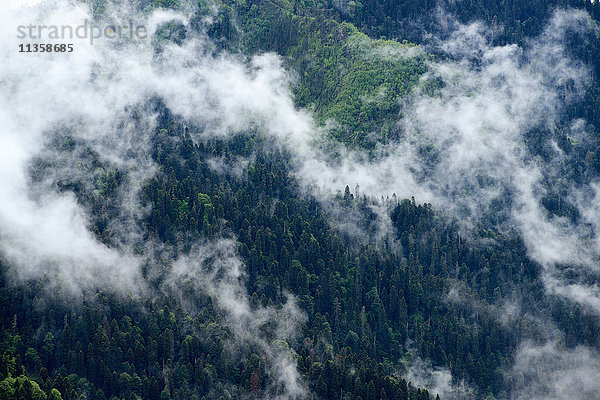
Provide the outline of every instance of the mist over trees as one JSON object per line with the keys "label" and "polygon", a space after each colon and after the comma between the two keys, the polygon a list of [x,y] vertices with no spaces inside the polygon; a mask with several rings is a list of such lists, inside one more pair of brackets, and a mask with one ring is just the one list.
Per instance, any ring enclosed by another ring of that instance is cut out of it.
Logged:
{"label": "mist over trees", "polygon": [[[321,1],[93,1],[88,4],[53,1],[2,16],[0,50],[8,55],[0,70],[0,121],[5,128],[0,145],[0,319],[0,399],[92,400],[275,399],[435,400],[440,399],[585,399],[600,395],[600,293],[598,286],[600,139],[600,3],[587,1]],[[86,16],[107,24],[131,21],[149,26],[149,40],[76,42],[74,55],[15,54],[13,24],[61,20],[73,23]]]}

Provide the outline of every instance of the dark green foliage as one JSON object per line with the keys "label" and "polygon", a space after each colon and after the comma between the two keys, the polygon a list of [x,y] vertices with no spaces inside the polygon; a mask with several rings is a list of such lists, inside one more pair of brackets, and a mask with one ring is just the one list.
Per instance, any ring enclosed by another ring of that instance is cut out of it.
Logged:
{"label": "dark green foliage", "polygon": [[[234,236],[247,273],[245,284],[253,307],[282,304],[286,291],[294,295],[308,319],[301,329],[301,340],[293,345],[298,369],[313,393],[326,399],[430,399],[430,394],[399,377],[403,359],[412,352],[450,370],[453,376],[503,400],[511,383],[504,374],[522,337],[542,338],[529,316],[553,321],[565,334],[566,346],[600,346],[597,318],[583,313],[580,308],[545,295],[538,265],[527,259],[525,245],[515,232],[497,232],[482,226],[465,238],[452,220],[428,204],[418,204],[412,199],[384,199],[392,219],[394,240],[385,243],[371,240],[378,224],[370,205],[375,201],[343,187],[331,203],[342,212],[361,215],[362,238],[333,228],[332,217],[316,199],[297,191],[286,154],[268,148],[258,131],[222,140],[199,141],[171,117],[163,117],[153,137],[153,157],[160,171],[144,185],[140,201],[149,211],[142,224],[149,239],[161,244],[172,254],[188,253],[193,242]],[[87,293],[80,305],[65,304],[62,298],[45,298],[44,282],[32,282],[19,286],[8,285],[5,266],[0,263],[0,398],[65,399],[182,399],[259,398],[271,381],[259,349],[249,346],[233,357],[226,351],[233,336],[209,298],[197,292],[193,312],[161,286],[169,267],[167,262],[145,275],[153,292],[134,299],[113,294],[111,290]],[[370,147],[394,137],[394,124],[402,110],[398,99],[409,93],[426,71],[427,56],[415,45],[367,37],[410,37],[407,18],[432,16],[437,3],[428,0],[406,2],[344,1],[329,2],[240,0],[222,5],[210,26],[201,26],[221,49],[240,50],[249,55],[268,50],[278,52],[298,77],[294,90],[298,106],[313,107],[319,122],[337,121],[333,136],[349,146]],[[97,156],[65,135],[57,135],[53,154],[76,152],[86,175],[95,177],[94,182],[58,181],[59,190],[72,191],[91,214],[91,229],[105,244],[114,245],[119,241],[107,226],[118,217],[118,193],[125,183],[123,172],[103,166]],[[555,4],[584,7],[598,18],[598,5],[587,2],[495,2],[463,0],[444,5],[465,21],[478,19],[506,26],[496,43],[517,42],[539,31]],[[600,170],[598,143],[583,146],[570,140],[564,125],[566,143],[560,145],[576,160],[568,169],[567,182],[584,182]],[[600,89],[592,87],[581,101],[567,108],[568,117],[585,117],[596,129],[600,124]],[[518,292],[526,315],[515,317],[518,329],[510,330],[498,322],[503,300]],[[543,203],[550,212],[577,221],[576,209],[564,202],[563,187],[549,193]],[[187,33],[177,24],[162,27],[156,38],[181,43]],[[573,47],[574,56],[598,64],[598,43],[584,49]],[[544,132],[531,132],[527,145],[543,158]],[[40,159],[32,166],[32,179],[42,180],[45,168],[52,168],[54,160]],[[147,1],[149,7],[177,7],[177,1]],[[423,82],[423,91],[434,95],[441,82]],[[216,159],[230,172],[218,172],[210,166]],[[418,52],[416,57],[405,58],[405,52]]]}
{"label": "dark green foliage", "polygon": [[[144,201],[153,209],[145,222],[150,235],[179,251],[187,251],[186,244],[201,238],[234,234],[249,277],[246,284],[253,305],[281,304],[285,290],[294,294],[308,317],[298,355],[298,368],[316,393],[327,399],[347,395],[364,398],[369,393],[418,397],[427,396],[406,386],[406,382],[389,375],[402,366],[394,364],[406,354],[405,343],[410,340],[418,354],[452,370],[453,375],[499,394],[505,386],[501,370],[510,365],[512,352],[519,342],[520,334],[503,329],[493,314],[494,304],[517,287],[523,287],[530,313],[552,309],[556,322],[570,325],[572,309],[564,304],[546,303],[537,268],[525,256],[525,248],[518,238],[485,231],[469,239],[461,238],[457,229],[428,205],[418,205],[412,200],[388,200],[401,252],[382,244],[361,244],[356,238],[333,229],[326,214],[314,199],[300,196],[288,171],[286,154],[263,150],[263,142],[258,135],[239,136],[227,142],[217,140],[195,144],[188,133],[174,125],[157,131],[154,156],[162,171],[144,187]],[[80,310],[33,307],[38,285],[17,289],[4,289],[5,297],[19,301],[3,303],[3,327],[15,325],[26,341],[14,348],[31,375],[38,378],[43,367],[49,376],[70,376],[71,391],[89,385],[106,396],[158,398],[218,397],[229,385],[247,393],[269,384],[260,356],[251,353],[233,361],[222,356],[224,345],[232,337],[209,300],[197,294],[199,310],[189,315],[174,298],[165,297],[159,300],[135,301],[100,293]],[[368,211],[370,199],[353,195],[348,187],[335,201],[349,212],[356,209],[365,215],[366,232],[375,216]],[[590,335],[595,319],[578,317],[581,325],[570,332],[571,344],[598,344],[598,335]],[[217,173],[209,165],[216,157],[231,166],[252,153],[257,155],[241,175]],[[45,327],[35,338],[29,332]],[[524,325],[522,333],[536,335]],[[495,245],[484,244],[494,237]]]}
{"label": "dark green foliage", "polygon": [[[204,237],[235,234],[239,241],[239,251],[247,266],[249,295],[255,305],[280,304],[285,290],[294,293],[309,317],[300,346],[296,348],[299,370],[315,393],[325,398],[370,398],[371,394],[383,393],[401,399],[429,399],[426,391],[414,389],[403,380],[393,376],[394,368],[380,364],[387,356],[400,356],[405,336],[394,332],[385,307],[372,279],[361,279],[362,274],[371,275],[372,259],[391,268],[398,263],[393,254],[379,251],[376,246],[364,247],[360,258],[329,225],[327,218],[314,199],[303,199],[294,189],[293,179],[287,174],[286,154],[267,154],[263,152],[261,139],[244,136],[228,142],[214,141],[194,145],[189,134],[172,127],[156,133],[155,157],[162,170],[144,189],[144,201],[153,206],[146,222],[150,235],[174,248],[186,251],[185,244]],[[224,349],[232,337],[208,298],[196,293],[197,310],[190,315],[175,298],[134,299],[98,292],[74,309],[58,300],[47,303],[35,296],[41,289],[40,283],[33,283],[17,288],[2,287],[2,350],[23,361],[22,372],[44,383],[39,386],[49,397],[54,387],[68,400],[84,393],[100,398],[157,399],[217,398],[227,392],[258,393],[271,383],[259,354],[244,352],[234,359],[225,356]],[[258,154],[242,177],[220,175],[209,167],[209,160],[219,157],[228,164],[252,153]],[[106,189],[103,196],[110,196],[114,173],[100,174],[99,186]],[[2,364],[6,376],[17,372],[10,359]]]}

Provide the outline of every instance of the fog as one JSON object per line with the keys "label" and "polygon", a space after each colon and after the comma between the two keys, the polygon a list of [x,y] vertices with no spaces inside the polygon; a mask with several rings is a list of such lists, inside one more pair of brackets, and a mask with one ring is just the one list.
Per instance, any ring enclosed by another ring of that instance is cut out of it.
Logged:
{"label": "fog", "polygon": [[[598,31],[584,12],[556,11],[543,33],[524,45],[493,46],[483,24],[455,25],[448,39],[430,38],[425,50],[444,55],[428,62],[428,70],[421,83],[436,80],[442,83],[432,96],[420,83],[402,103],[402,117],[398,117],[399,138],[379,147],[372,154],[331,143],[340,155],[334,163],[320,144],[328,140],[327,127],[318,127],[309,111],[297,109],[290,88],[294,77],[277,54],[261,54],[251,58],[215,51],[215,45],[201,32],[192,31],[188,23],[194,10],[135,13],[135,7],[107,8],[106,17],[113,24],[139,23],[148,29],[148,38],[135,37],[62,40],[75,46],[72,53],[18,53],[17,26],[35,24],[76,26],[93,17],[85,4],[66,1],[48,1],[0,14],[0,83],[0,253],[14,282],[45,278],[51,291],[58,288],[78,298],[87,290],[106,287],[129,294],[146,292],[140,265],[153,261],[133,252],[134,246],[149,247],[140,222],[149,211],[140,206],[140,192],[145,181],[156,173],[149,142],[158,122],[153,102],[159,98],[169,110],[200,129],[194,135],[195,140],[228,136],[257,127],[276,145],[292,153],[293,173],[304,189],[325,202],[346,185],[360,184],[361,193],[376,198],[383,196],[415,197],[418,202],[430,202],[459,220],[465,233],[480,221],[493,221],[493,228],[504,232],[519,231],[527,246],[529,256],[543,267],[543,279],[547,292],[580,304],[591,312],[600,313],[600,291],[584,278],[597,273],[600,245],[597,235],[600,181],[581,186],[568,185],[568,201],[583,216],[578,223],[550,213],[541,205],[545,194],[561,188],[551,183],[561,177],[571,160],[560,144],[566,134],[585,140],[589,135],[584,121],[572,121],[567,130],[556,128],[565,107],[582,95],[591,78],[586,66],[570,58],[565,49],[566,32],[582,35]],[[288,327],[277,339],[289,339],[289,326],[296,327],[304,320],[291,299],[284,308],[251,310],[242,282],[243,266],[230,242],[198,245],[192,253],[175,260],[171,280],[192,279],[194,286],[215,299],[236,336],[259,347],[270,362],[275,383],[271,397],[299,398],[306,392],[287,350],[282,350],[260,333],[259,325],[270,319]],[[587,371],[594,370],[597,358],[590,348],[577,348],[582,364],[571,368],[571,357],[553,343],[536,346],[524,343],[518,353],[514,371],[546,388],[547,398],[564,398],[565,393],[524,367],[532,360],[543,360],[565,388],[580,380],[587,391],[567,394],[576,400],[599,390]],[[72,191],[60,189],[62,180],[77,182],[90,194],[99,189],[96,183],[107,169],[117,169],[125,175],[115,194],[116,214],[108,223],[113,236],[111,246],[99,241],[91,231],[93,216]],[[186,40],[181,44],[153,42],[152,36],[165,22],[174,22],[186,28]],[[546,131],[541,147],[552,156],[540,157],[530,146],[531,136]],[[55,138],[72,138],[74,149],[66,153],[56,151]],[[39,160],[52,160],[38,180],[30,173]],[[447,371],[434,371],[434,387],[448,384]],[[380,48],[376,57],[411,57],[420,51],[392,55]],[[86,151],[92,152],[103,168],[85,164]],[[214,263],[214,251],[226,254],[224,261]],[[213,270],[219,270],[228,279],[216,280]],[[566,279],[564,264],[577,274]],[[382,216],[381,229],[390,230],[389,222]],[[226,168],[217,160],[212,160],[216,169]]]}
{"label": "fog", "polygon": [[[261,398],[274,399],[296,399],[305,398],[308,390],[296,368],[296,360],[287,343],[297,341],[299,332],[298,326],[305,322],[306,316],[297,306],[292,295],[287,295],[287,301],[280,308],[259,306],[254,309],[250,304],[244,282],[244,265],[236,254],[235,242],[223,239],[210,243],[205,243],[196,247],[189,254],[177,260],[173,265],[168,282],[171,292],[178,293],[183,288],[192,288],[207,295],[215,301],[224,313],[227,326],[232,330],[235,340],[232,344],[237,349],[246,344],[256,346],[266,358],[267,372],[273,380],[272,384],[264,389]],[[274,333],[270,338],[265,332],[265,325],[270,325]]]}

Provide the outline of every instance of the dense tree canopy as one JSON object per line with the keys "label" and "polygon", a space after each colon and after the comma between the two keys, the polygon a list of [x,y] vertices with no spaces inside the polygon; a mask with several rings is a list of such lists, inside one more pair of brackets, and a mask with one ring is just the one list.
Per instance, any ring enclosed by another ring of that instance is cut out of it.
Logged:
{"label": "dense tree canopy", "polygon": [[[232,237],[246,269],[245,286],[252,307],[280,307],[291,292],[308,319],[300,328],[300,340],[292,345],[295,364],[313,394],[325,399],[433,399],[430,393],[403,378],[411,354],[431,361],[434,367],[447,368],[455,379],[469,383],[480,395],[508,399],[513,377],[505,375],[522,337],[543,337],[527,318],[544,317],[565,333],[564,342],[568,349],[583,344],[600,349],[599,321],[578,306],[545,294],[539,266],[528,258],[523,240],[516,232],[491,229],[484,222],[465,237],[455,219],[431,205],[400,198],[372,199],[347,185],[325,202],[299,190],[287,152],[272,148],[258,130],[223,139],[199,139],[202,127],[189,127],[160,103],[157,107],[159,125],[152,133],[152,157],[159,171],[143,184],[139,207],[148,211],[141,223],[147,240],[154,240],[171,254],[188,254],[193,242]],[[187,307],[176,295],[164,291],[164,277],[171,266],[166,258],[163,270],[144,277],[156,293],[125,297],[109,289],[89,292],[75,306],[58,294],[48,294],[43,280],[17,284],[11,281],[5,260],[0,266],[0,397],[8,399],[118,399],[135,400],[260,398],[271,379],[259,350],[251,345],[232,357],[229,348],[234,336],[210,297],[197,293],[194,307]],[[268,50],[281,54],[297,79],[293,90],[297,106],[312,108],[319,123],[336,120],[331,136],[347,146],[371,149],[398,136],[399,99],[420,84],[432,55],[421,52],[411,59],[387,54],[416,48],[422,41],[415,26],[428,28],[440,7],[464,22],[478,20],[503,28],[494,40],[498,43],[518,43],[538,33],[556,6],[585,8],[596,20],[600,14],[598,1],[503,1],[466,0],[453,2],[336,0],[332,1],[223,1],[207,31],[220,49],[249,55]],[[118,215],[116,194],[124,184],[123,171],[105,166],[92,151],[81,153],[97,176],[92,189],[73,178],[59,183],[60,190],[72,192],[91,214],[90,230],[105,244],[116,247],[118,239],[108,223]],[[600,141],[584,145],[565,143],[580,161],[567,169],[569,182],[583,182],[600,172]],[[584,98],[566,109],[569,119],[585,118],[596,131],[600,128],[600,94],[596,79]],[[518,330],[509,329],[498,319],[502,301],[517,292],[522,298],[524,316],[516,316]],[[589,46],[572,46],[573,56],[591,64],[597,80],[600,76],[600,40],[591,37]],[[548,193],[544,203],[548,211],[574,220],[580,217],[557,193]],[[373,206],[381,203],[392,221],[391,236],[377,241],[378,221]],[[336,227],[333,207],[345,215],[359,215],[361,235]],[[59,133],[53,144],[56,152],[73,152],[78,145],[67,133]],[[35,162],[32,179],[42,179],[53,164],[42,157]],[[178,1],[152,1],[147,7],[177,7]],[[528,145],[538,147],[545,132],[534,132]],[[160,40],[181,40],[171,31],[159,32]],[[215,159],[227,167],[224,172],[214,168]],[[198,16],[198,30],[202,14],[208,10],[201,6]]]}

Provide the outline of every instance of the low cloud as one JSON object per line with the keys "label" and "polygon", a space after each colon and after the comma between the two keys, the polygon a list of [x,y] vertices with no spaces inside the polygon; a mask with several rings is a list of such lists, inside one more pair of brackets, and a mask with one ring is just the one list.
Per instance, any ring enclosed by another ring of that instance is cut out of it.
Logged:
{"label": "low cloud", "polygon": [[[158,99],[175,115],[201,128],[195,139],[228,136],[258,124],[276,137],[283,147],[299,148],[308,146],[312,120],[308,113],[295,110],[289,88],[289,78],[278,57],[269,53],[246,60],[237,56],[215,53],[213,44],[203,33],[191,30],[187,25],[193,10],[178,12],[159,10],[146,14],[137,12],[127,4],[117,7],[108,3],[105,18],[112,23],[131,20],[147,27],[151,34],[172,22],[185,27],[188,39],[180,45],[136,38],[109,39],[101,37],[92,44],[84,39],[73,39],[73,53],[20,54],[16,26],[32,24],[76,25],[91,18],[90,10],[81,3],[49,1],[36,8],[24,9],[0,17],[2,37],[0,52],[5,59],[0,68],[0,122],[3,128],[0,138],[0,184],[4,185],[0,198],[0,254],[8,266],[9,276],[17,282],[38,278],[70,297],[80,297],[88,290],[100,288],[131,294],[152,293],[142,276],[142,265],[156,265],[153,254],[164,253],[161,245],[146,240],[141,223],[147,212],[140,204],[140,191],[146,181],[159,170],[152,159],[152,137],[158,125],[155,104]],[[306,397],[307,389],[296,368],[296,359],[290,347],[305,319],[290,294],[282,307],[251,307],[244,284],[244,267],[236,253],[234,241],[222,239],[209,243],[196,243],[189,254],[177,256],[165,278],[165,287],[177,294],[183,285],[212,299],[238,342],[255,349],[265,359],[270,384],[263,389],[265,399],[294,399]],[[107,224],[111,234],[108,246],[91,233],[94,216],[87,201],[104,188],[97,186],[109,171],[120,174],[120,179],[110,196],[115,209]],[[228,168],[218,160],[212,160],[213,169]],[[244,167],[245,160],[239,160],[238,170]],[[78,190],[64,190],[75,185]]]}
{"label": "low cloud", "polygon": [[[544,267],[544,282],[550,293],[566,297],[600,313],[600,292],[583,278],[596,272],[600,243],[597,237],[600,183],[569,187],[571,203],[583,217],[580,224],[550,213],[541,205],[544,196],[571,160],[559,144],[565,132],[555,128],[563,110],[583,92],[590,79],[587,68],[566,54],[565,34],[596,29],[585,12],[557,10],[543,33],[525,46],[491,46],[482,24],[459,25],[451,36],[432,47],[446,54],[443,60],[429,61],[429,71],[403,105],[403,115],[398,124],[399,139],[368,153],[337,146],[335,161],[321,146],[325,129],[317,127],[309,112],[296,109],[290,89],[291,77],[276,54],[264,54],[250,58],[218,52],[206,36],[189,28],[191,11],[175,12],[162,10],[138,15],[125,8],[109,8],[106,14],[111,21],[134,19],[148,27],[150,35],[170,21],[183,25],[187,37],[180,45],[132,39],[90,41],[73,39],[73,53],[20,54],[16,26],[33,24],[75,25],[91,17],[89,8],[79,3],[48,1],[36,7],[1,14],[0,117],[0,253],[15,281],[43,278],[76,295],[87,289],[106,286],[130,292],[143,288],[140,266],[144,261],[131,250],[143,237],[138,224],[146,211],[139,207],[139,189],[156,171],[150,152],[150,138],[158,123],[151,102],[159,98],[172,112],[200,128],[195,138],[225,137],[257,127],[292,155],[293,172],[306,190],[324,199],[347,185],[359,184],[361,193],[377,198],[393,195],[431,202],[458,217],[466,230],[475,222],[494,216],[500,229],[517,229],[523,236],[530,256]],[[261,324],[279,320],[275,339],[287,341],[302,318],[291,298],[282,309],[250,307],[241,281],[243,269],[231,242],[202,246],[173,264],[171,283],[187,280],[216,300],[235,336],[256,346],[268,357],[274,384],[270,397],[298,398],[307,393],[289,352],[259,332]],[[125,177],[118,193],[118,214],[108,223],[116,238],[111,246],[102,243],[90,231],[91,217],[74,193],[57,188],[65,177],[87,183],[91,192],[98,172],[72,168],[81,149],[90,149],[104,166],[121,171]],[[580,381],[587,392],[596,395],[593,376],[554,346],[530,349],[524,344],[515,367],[533,378],[522,360],[555,361],[557,376],[567,391]],[[54,155],[50,144],[53,135],[73,138],[78,152],[47,168],[42,181],[34,181],[29,172],[36,159]],[[430,387],[448,394],[449,374],[444,369],[429,372]],[[540,157],[528,146],[537,129],[549,135],[540,145],[554,156]],[[595,368],[595,353],[580,347],[575,353]],[[566,263],[578,268],[579,275],[567,279],[563,267]],[[572,124],[571,131],[586,138],[585,124]],[[432,95],[425,88],[425,83],[439,82]],[[547,393],[565,394],[550,385]],[[531,385],[549,386],[542,380]],[[416,381],[422,375],[412,372]]]}
{"label": "low cloud", "polygon": [[543,345],[537,345],[527,341],[521,345],[516,354],[514,367],[511,376],[511,385],[514,398],[520,400],[548,400],[571,399],[575,400],[597,398],[600,394],[600,388],[598,384],[600,377],[600,357],[596,351],[584,346],[579,346],[574,349],[565,349],[555,342],[550,342]]}
{"label": "low cloud", "polygon": [[433,367],[431,362],[422,359],[414,354],[414,350],[411,350],[409,345],[409,354],[410,362],[406,363],[406,373],[403,374],[403,378],[412,383],[413,387],[423,387],[427,389],[432,396],[439,395],[441,399],[460,400],[476,400],[476,392],[467,384],[463,381],[459,382],[455,382],[449,370],[444,368],[437,367]]}
{"label": "low cloud", "polygon": [[[261,398],[270,399],[300,399],[306,397],[308,390],[296,367],[296,360],[288,342],[297,341],[299,332],[298,327],[305,322],[306,318],[304,314],[298,307],[293,296],[287,294],[287,301],[280,307],[251,306],[244,283],[244,265],[236,254],[235,241],[223,239],[197,246],[189,254],[178,259],[173,265],[167,280],[170,292],[178,293],[181,288],[192,288],[195,293],[203,293],[213,299],[223,313],[225,323],[233,332],[235,339],[235,346],[248,345],[258,348],[266,360],[267,370],[272,383],[264,389]],[[266,325],[272,331],[271,335],[265,333]]]}

